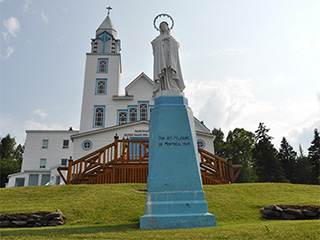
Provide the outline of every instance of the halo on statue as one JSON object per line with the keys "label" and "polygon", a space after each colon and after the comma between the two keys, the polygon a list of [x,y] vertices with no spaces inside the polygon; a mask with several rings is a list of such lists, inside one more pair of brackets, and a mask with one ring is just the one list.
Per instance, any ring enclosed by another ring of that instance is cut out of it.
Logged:
{"label": "halo on statue", "polygon": [[174,26],[174,22],[173,18],[169,15],[164,13],[157,15],[155,18],[153,23],[154,27],[157,31],[160,31],[158,27],[157,26],[158,25],[159,27],[159,24],[158,24],[156,25],[156,21],[161,18],[164,17],[169,18],[171,21],[171,27],[169,27],[171,31],[172,30]]}

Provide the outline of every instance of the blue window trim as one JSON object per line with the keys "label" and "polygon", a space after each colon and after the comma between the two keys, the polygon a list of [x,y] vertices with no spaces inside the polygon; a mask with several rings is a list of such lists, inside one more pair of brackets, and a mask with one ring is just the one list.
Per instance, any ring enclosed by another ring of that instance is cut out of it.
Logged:
{"label": "blue window trim", "polygon": [[[93,117],[93,128],[104,128],[105,126],[105,117],[106,113],[105,110],[106,109],[105,105],[96,105],[94,106]],[[95,126],[95,122],[96,108],[102,108],[104,109],[103,114],[103,126]]]}
{"label": "blue window trim", "polygon": [[137,108],[137,121],[139,121],[139,114],[138,116],[139,106],[137,105],[128,105],[127,108],[128,113],[127,114],[127,123],[131,123],[129,122],[130,108]]}
{"label": "blue window trim", "polygon": [[[91,149],[93,145],[92,141],[88,140],[84,140],[82,143],[82,149],[85,150],[90,150]],[[84,145],[86,143],[89,142],[90,143],[90,147],[89,148],[85,148]]]}
{"label": "blue window trim", "polygon": [[203,149],[204,149],[206,145],[205,141],[202,139],[197,139],[197,143],[200,142],[204,143],[203,144],[202,150]]}
{"label": "blue window trim", "polygon": [[[97,78],[96,80],[95,95],[107,95],[107,85],[108,81],[107,80],[109,79],[105,78]],[[105,92],[103,93],[97,93],[98,81],[105,81]]]}
{"label": "blue window trim", "polygon": [[126,112],[127,114],[127,124],[128,122],[128,109],[118,109],[117,112],[117,125],[119,125],[119,112]]}
{"label": "blue window trim", "polygon": [[140,121],[140,104],[143,103],[147,104],[147,120],[151,119],[150,118],[149,113],[149,101],[138,101],[138,121]]}
{"label": "blue window trim", "polygon": [[[98,58],[97,65],[97,73],[108,73],[109,58]],[[99,62],[102,60],[106,60],[107,61],[106,72],[100,72],[99,69]]]}

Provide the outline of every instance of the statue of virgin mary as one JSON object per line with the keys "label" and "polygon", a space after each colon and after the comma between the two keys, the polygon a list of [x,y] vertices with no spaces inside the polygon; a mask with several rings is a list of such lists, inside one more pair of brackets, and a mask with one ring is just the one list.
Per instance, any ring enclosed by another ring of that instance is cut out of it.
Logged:
{"label": "statue of virgin mary", "polygon": [[182,75],[179,58],[179,44],[170,34],[170,30],[167,22],[161,22],[159,26],[160,35],[155,38],[151,43],[153,48],[154,62],[154,83],[153,96],[166,95],[182,95],[185,87]]}

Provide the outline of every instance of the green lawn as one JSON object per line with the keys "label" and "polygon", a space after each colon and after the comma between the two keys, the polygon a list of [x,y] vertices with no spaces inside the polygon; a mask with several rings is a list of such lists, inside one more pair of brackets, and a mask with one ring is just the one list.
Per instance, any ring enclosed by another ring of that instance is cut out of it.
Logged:
{"label": "green lawn", "polygon": [[49,186],[29,187],[5,189],[0,189],[0,213],[49,211],[61,210],[67,216],[67,224],[59,227],[14,229],[1,229],[1,239],[320,239],[320,220],[296,221],[269,221],[261,218],[259,209],[271,204],[320,204],[320,186],[267,183],[257,183],[253,184],[240,184],[209,186],[203,186],[210,213],[215,214],[218,226],[214,228],[167,230],[159,230],[153,231],[139,230],[139,218],[144,215],[144,208],[146,195],[134,193],[139,189],[147,188],[145,184],[120,184],[96,185]]}

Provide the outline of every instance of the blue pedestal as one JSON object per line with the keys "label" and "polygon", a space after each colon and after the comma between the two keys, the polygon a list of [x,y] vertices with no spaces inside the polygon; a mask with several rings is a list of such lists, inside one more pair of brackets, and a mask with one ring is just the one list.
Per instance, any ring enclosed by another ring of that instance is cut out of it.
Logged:
{"label": "blue pedestal", "polygon": [[146,207],[144,216],[140,218],[140,229],[170,229],[183,228],[216,227],[216,220],[214,215],[208,213],[207,201],[205,201],[200,172],[193,115],[191,110],[187,104],[187,99],[182,96],[161,96],[156,99],[150,123],[150,136],[149,140],[150,146],[149,158],[148,189]]}

